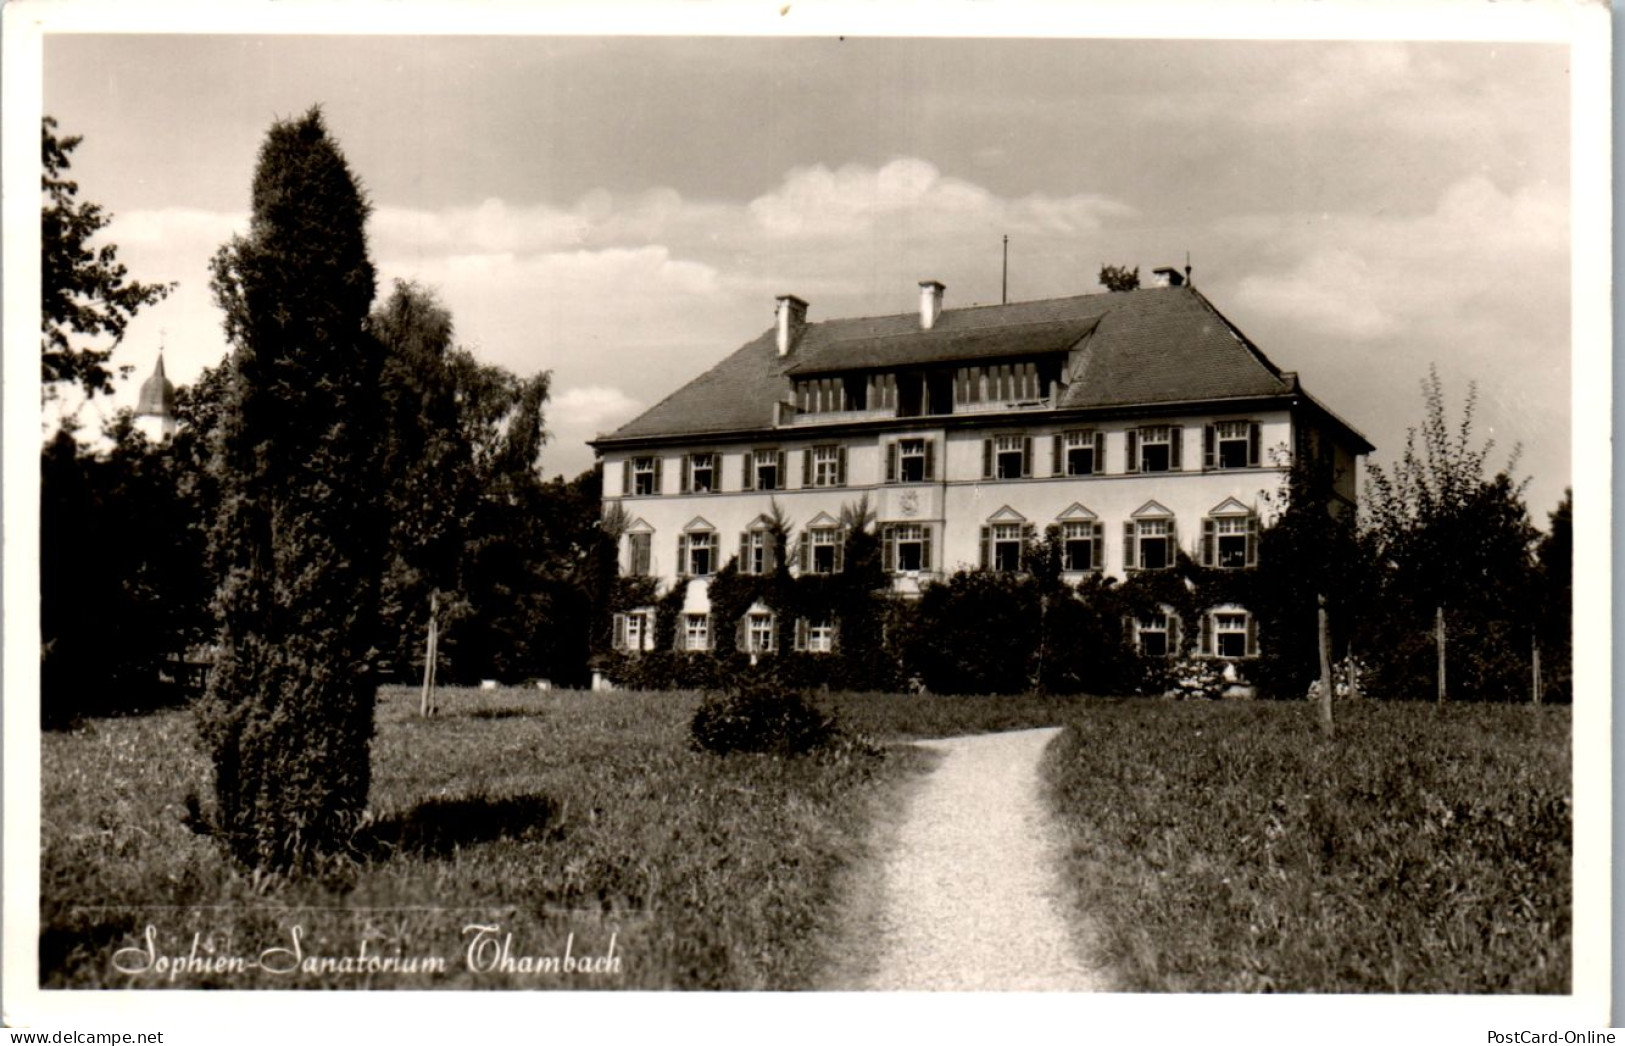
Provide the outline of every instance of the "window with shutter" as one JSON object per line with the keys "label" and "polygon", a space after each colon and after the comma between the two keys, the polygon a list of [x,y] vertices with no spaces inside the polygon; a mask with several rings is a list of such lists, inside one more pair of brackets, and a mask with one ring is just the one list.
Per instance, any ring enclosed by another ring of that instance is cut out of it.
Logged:
{"label": "window with shutter", "polygon": [[637,577],[648,576],[651,572],[652,548],[652,534],[645,532],[636,532],[627,535],[628,549],[628,575]]}
{"label": "window with shutter", "polygon": [[991,441],[993,448],[993,477],[999,479],[1012,479],[1030,475],[1028,460],[1030,453],[1030,439],[1019,435],[1002,435],[996,437]]}
{"label": "window with shutter", "polygon": [[1086,430],[1079,430],[1057,435],[1057,473],[1073,476],[1086,476],[1095,474],[1102,461],[1102,449],[1103,433]]}
{"label": "window with shutter", "polygon": [[842,461],[845,449],[834,444],[808,449],[807,454],[807,485],[821,487],[834,487],[842,484]]}
{"label": "window with shutter", "polygon": [[754,460],[755,454],[751,451],[746,451],[742,456],[742,490],[749,491],[754,489],[755,475]]}
{"label": "window with shutter", "polygon": [[1099,568],[1100,554],[1098,533],[1101,525],[1091,521],[1067,521],[1062,526],[1062,544],[1063,570],[1070,572],[1084,572]]}
{"label": "window with shutter", "polygon": [[898,481],[906,483],[924,482],[932,478],[932,441],[923,439],[903,439],[892,445],[896,452]]}
{"label": "window with shutter", "polygon": [[1221,469],[1234,469],[1252,467],[1257,464],[1257,425],[1249,421],[1222,421],[1206,427],[1213,446],[1209,466]]}
{"label": "window with shutter", "polygon": [[718,463],[716,454],[711,452],[690,454],[688,480],[690,493],[712,493],[718,489],[717,475]]}

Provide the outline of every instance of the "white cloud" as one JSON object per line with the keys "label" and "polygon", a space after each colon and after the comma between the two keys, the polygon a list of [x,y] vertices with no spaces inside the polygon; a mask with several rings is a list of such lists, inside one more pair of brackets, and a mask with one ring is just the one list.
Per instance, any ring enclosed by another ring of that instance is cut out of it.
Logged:
{"label": "white cloud", "polygon": [[852,163],[833,170],[821,165],[791,170],[779,187],[753,200],[747,207],[759,230],[776,237],[828,239],[881,232],[918,236],[963,235],[987,228],[1033,233],[1076,234],[1098,230],[1107,219],[1133,216],[1134,208],[1103,196],[1088,194],[1057,197],[1036,194],[1008,201],[973,183],[942,174],[931,162],[904,157],[877,168]]}
{"label": "white cloud", "polygon": [[1316,331],[1371,342],[1420,328],[1452,331],[1459,337],[1519,329],[1527,309],[1566,308],[1568,232],[1566,199],[1557,191],[1532,186],[1509,194],[1479,175],[1449,185],[1431,212],[1413,216],[1334,215],[1308,223],[1284,216],[1228,223],[1229,232],[1270,240],[1270,248],[1287,256],[1286,267],[1249,276],[1239,282],[1238,298],[1244,305],[1292,320]]}

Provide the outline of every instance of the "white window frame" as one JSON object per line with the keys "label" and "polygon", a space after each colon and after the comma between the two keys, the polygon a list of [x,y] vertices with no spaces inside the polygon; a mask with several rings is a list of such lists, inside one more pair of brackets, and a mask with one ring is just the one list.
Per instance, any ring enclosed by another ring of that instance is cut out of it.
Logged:
{"label": "white window frame", "polygon": [[[1023,569],[1024,524],[1017,522],[998,522],[990,525],[989,565],[992,570],[1003,572],[1015,572]],[[1013,563],[1001,562],[1001,559],[1007,558],[1013,545]]]}
{"label": "white window frame", "polygon": [[[1173,471],[1174,450],[1173,445],[1179,430],[1172,426],[1152,426],[1138,429],[1138,471],[1145,473],[1156,473]],[[1165,463],[1162,468],[1149,468],[1147,461],[1147,453],[1151,448],[1159,446],[1167,448]]]}
{"label": "white window frame", "polygon": [[745,532],[746,540],[742,549],[739,569],[741,573],[756,576],[764,576],[772,571],[767,568],[768,558],[768,550],[772,547],[773,533],[764,526],[758,525]]}
{"label": "white window frame", "polygon": [[[718,544],[716,530],[695,530],[686,532],[686,542],[685,561],[681,565],[685,574],[692,577],[705,577],[712,576],[718,571]],[[702,551],[709,553],[707,563],[708,569],[703,572],[695,569],[696,554]]]}
{"label": "white window frame", "polygon": [[[1179,619],[1177,613],[1166,607],[1159,607],[1148,615],[1134,615],[1133,620],[1134,644],[1136,653],[1142,657],[1159,657],[1170,658],[1178,655]],[[1162,653],[1146,653],[1145,637],[1149,635],[1161,635],[1164,648]]]}
{"label": "white window frame", "polygon": [[[1213,566],[1220,569],[1245,569],[1250,558],[1250,544],[1252,540],[1251,521],[1246,516],[1214,516],[1214,535]],[[1240,541],[1239,562],[1227,562],[1226,541],[1233,543],[1238,537]]]}
{"label": "white window frame", "polygon": [[796,622],[795,639],[795,646],[798,651],[816,654],[826,654],[834,651],[837,637],[837,626],[833,619],[826,619],[815,622],[802,617]]}
{"label": "white window frame", "polygon": [[617,645],[620,650],[639,653],[650,651],[654,646],[654,613],[652,609],[645,608],[626,612],[617,615],[620,632]]}
{"label": "white window frame", "polygon": [[[893,547],[892,553],[894,568],[894,573],[903,575],[919,573],[931,569],[925,558],[926,531],[924,523],[898,523],[892,525],[887,536]],[[918,550],[919,562],[916,567],[906,568],[902,565],[903,558],[902,550],[905,544],[914,546]]]}
{"label": "white window frame", "polygon": [[[1098,460],[1096,434],[1095,430],[1071,430],[1064,433],[1062,444],[1063,459],[1058,473],[1068,476],[1087,476],[1101,473],[1103,463]],[[1074,471],[1072,454],[1076,451],[1085,451],[1089,454],[1090,468],[1086,471]]]}
{"label": "white window frame", "polygon": [[776,649],[776,617],[771,611],[753,611],[746,615],[746,650],[751,653],[773,653]]}
{"label": "white window frame", "polygon": [[[1135,533],[1133,570],[1162,570],[1172,568],[1178,560],[1174,546],[1174,529],[1172,520],[1163,518],[1133,520]],[[1146,566],[1146,549],[1148,541],[1164,541],[1164,563],[1159,566]]]}
{"label": "white window frame", "polygon": [[[808,572],[817,575],[831,575],[836,573],[839,562],[840,532],[839,527],[814,527],[809,530]],[[827,550],[828,569],[820,569],[820,552]]]}
{"label": "white window frame", "polygon": [[[927,473],[926,465],[927,455],[926,447],[928,440],[922,437],[900,439],[898,443],[898,466],[897,470],[898,482],[907,483],[928,482],[931,478]],[[911,478],[908,474],[910,461],[918,463],[919,476]]]}
{"label": "white window frame", "polygon": [[[1097,520],[1068,520],[1062,522],[1062,562],[1064,571],[1070,573],[1084,573],[1094,571],[1094,563],[1098,556],[1096,544],[1102,538],[1097,532]],[[1081,541],[1087,544],[1088,553],[1085,557],[1087,565],[1080,567],[1072,565],[1070,544]]]}
{"label": "white window frame", "polygon": [[[774,449],[756,450],[752,463],[753,489],[757,491],[773,491],[785,489],[786,478],[782,473],[781,467],[782,453]],[[763,483],[764,470],[771,470],[774,481],[771,485]]]}
{"label": "white window frame", "polygon": [[[1212,647],[1214,656],[1229,659],[1236,659],[1248,657],[1251,617],[1249,611],[1237,609],[1218,609],[1210,612],[1212,624]],[[1239,638],[1240,651],[1236,653],[1227,653],[1223,648],[1225,638],[1233,639]]]}
{"label": "white window frame", "polygon": [[831,487],[840,486],[840,446],[834,444],[814,446],[807,451],[812,457],[811,474],[813,487]]}
{"label": "white window frame", "polygon": [[[690,455],[689,464],[689,487],[688,492],[697,494],[714,493],[718,491],[717,479],[719,463],[715,452],[697,452]],[[707,476],[705,488],[701,489],[698,478],[702,470]]]}
{"label": "white window frame", "polygon": [[632,476],[633,484],[631,492],[634,496],[653,496],[659,494],[657,456],[641,456],[633,459]]}
{"label": "white window frame", "polygon": [[[1021,435],[1002,434],[993,437],[993,479],[1019,479],[1030,474],[1029,463],[1027,459],[1028,437]],[[1013,464],[1013,468],[1007,468],[1007,463]]]}

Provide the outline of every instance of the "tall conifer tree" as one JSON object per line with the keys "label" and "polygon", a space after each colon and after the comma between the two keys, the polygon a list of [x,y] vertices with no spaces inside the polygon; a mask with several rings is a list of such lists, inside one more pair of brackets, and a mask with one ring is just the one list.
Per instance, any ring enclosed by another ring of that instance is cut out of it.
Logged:
{"label": "tall conifer tree", "polygon": [[376,287],[363,227],[370,207],[315,107],[301,118],[274,123],[257,159],[249,233],[223,246],[213,261],[213,286],[231,347],[226,401],[212,461],[220,486],[220,506],[210,538],[219,588],[220,653],[200,710],[201,733],[215,761],[218,829],[238,859],[255,867],[300,868],[341,843],[366,806],[375,685],[369,665],[383,540],[377,485],[383,419],[379,386],[382,352],[365,324]]}

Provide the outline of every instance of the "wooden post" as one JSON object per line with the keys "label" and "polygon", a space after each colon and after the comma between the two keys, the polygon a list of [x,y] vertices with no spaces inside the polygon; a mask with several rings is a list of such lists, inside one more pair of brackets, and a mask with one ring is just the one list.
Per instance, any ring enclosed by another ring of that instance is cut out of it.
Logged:
{"label": "wooden post", "polygon": [[1542,702],[1542,686],[1540,649],[1537,637],[1532,636],[1531,644],[1532,648],[1532,703],[1538,707]]}
{"label": "wooden post", "polygon": [[1443,606],[1436,607],[1435,635],[1437,654],[1437,703],[1441,705],[1447,700],[1447,669],[1446,648],[1447,644],[1445,620]]}
{"label": "wooden post", "polygon": [[437,714],[437,706],[434,697],[438,639],[438,606],[437,591],[431,591],[430,612],[424,670],[423,684],[420,705],[420,716],[429,717]]}
{"label": "wooden post", "polygon": [[1328,738],[1332,736],[1334,726],[1333,715],[1333,676],[1331,662],[1330,641],[1326,597],[1320,593],[1317,597],[1318,639],[1321,696],[1320,721],[1323,734]]}

